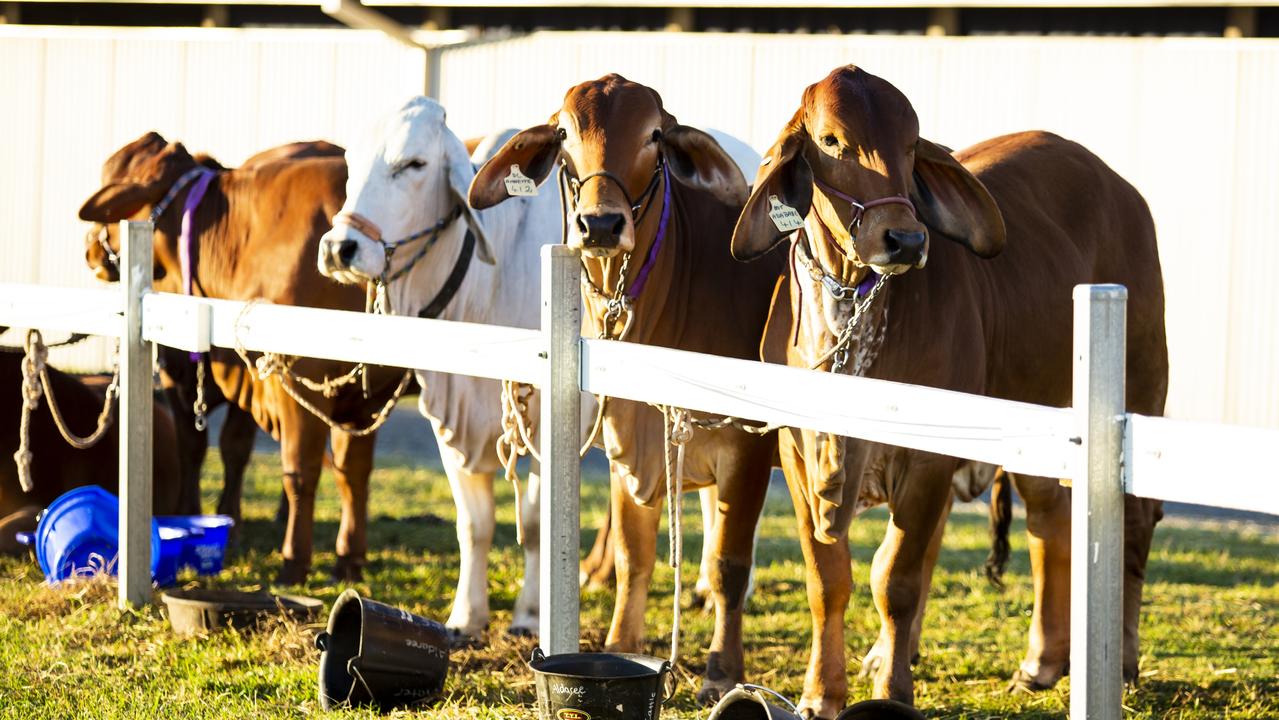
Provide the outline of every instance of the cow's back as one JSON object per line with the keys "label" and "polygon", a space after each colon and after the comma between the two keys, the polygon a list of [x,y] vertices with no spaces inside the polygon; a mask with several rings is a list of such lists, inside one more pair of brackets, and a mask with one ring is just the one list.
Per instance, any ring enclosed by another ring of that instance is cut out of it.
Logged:
{"label": "cow's back", "polygon": [[994,258],[980,261],[943,239],[943,254],[966,256],[956,260],[975,267],[986,342],[988,395],[1060,406],[1071,404],[1073,286],[1088,283],[1119,283],[1129,289],[1129,404],[1132,411],[1161,414],[1167,383],[1167,353],[1164,329],[1163,284],[1153,221],[1146,203],[1136,189],[1081,145],[1048,133],[1030,132],[997,137],[955,154],[986,185],[1002,211],[1009,236],[1004,251]]}

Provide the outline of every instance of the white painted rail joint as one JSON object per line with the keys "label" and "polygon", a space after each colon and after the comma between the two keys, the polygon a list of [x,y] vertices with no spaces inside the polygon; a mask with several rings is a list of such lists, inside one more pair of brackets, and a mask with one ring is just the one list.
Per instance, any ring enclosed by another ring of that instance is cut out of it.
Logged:
{"label": "white painted rail joint", "polygon": [[1117,285],[1080,285],[1074,289],[1074,370],[1073,403],[1081,453],[1071,499],[1071,720],[1119,720],[1122,715],[1122,662],[1124,501],[1122,471],[1125,382],[1127,289]]}

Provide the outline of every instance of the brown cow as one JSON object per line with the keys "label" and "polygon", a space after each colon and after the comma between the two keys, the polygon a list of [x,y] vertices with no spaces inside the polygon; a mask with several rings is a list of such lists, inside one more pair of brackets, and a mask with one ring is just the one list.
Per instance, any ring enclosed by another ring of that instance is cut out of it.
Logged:
{"label": "brown cow", "polygon": [[[867,312],[848,349],[854,370],[866,376],[1054,406],[1072,403],[1072,286],[1081,283],[1123,283],[1129,292],[1127,404],[1135,412],[1157,416],[1163,409],[1168,373],[1162,280],[1152,218],[1140,194],[1087,149],[1054,135],[1037,131],[998,137],[952,155],[918,136],[918,120],[908,100],[888,82],[848,65],[806,89],[801,107],[773,145],[734,234],[733,255],[749,260],[792,236],[793,270],[777,295],[763,347],[766,359],[809,367],[827,351],[851,314],[851,303],[834,295],[863,296],[869,271],[893,274]],[[874,696],[913,700],[911,665],[957,459],[794,429],[779,433],[781,459],[796,507],[808,572],[815,638],[801,707],[811,716],[833,717],[846,699],[843,620],[851,583],[846,532],[859,503],[887,501],[893,516],[873,562],[871,586],[883,625],[863,670],[874,673]],[[1035,592],[1029,648],[1014,681],[1025,688],[1051,687],[1066,671],[1069,654],[1070,491],[1051,478],[1016,476],[1013,481],[1025,501]],[[1126,502],[1125,677],[1136,676],[1138,611],[1145,563],[1160,503],[1128,497]],[[792,235],[779,229],[768,215],[783,204],[807,218],[805,229]]]}
{"label": "brown cow", "polygon": [[[196,415],[193,407],[197,400],[197,368],[186,351],[160,346],[158,350],[161,382],[174,418],[177,451],[181,462],[181,475],[179,507],[182,514],[200,514],[200,477],[208,446],[208,432],[195,427]],[[204,401],[209,412],[225,404],[226,409],[219,437],[219,446],[223,470],[223,486],[216,512],[233,517],[232,539],[239,538],[243,479],[255,442],[257,427],[252,415],[226,400],[215,382],[206,382]],[[119,244],[113,238],[116,226],[98,224],[87,234],[85,244],[86,262],[100,280],[117,283],[119,277],[118,258],[114,249]],[[344,149],[323,140],[290,143],[267,149],[248,158],[239,168],[246,169],[281,160],[315,157],[342,157]],[[196,153],[194,157],[198,163],[218,172],[229,169],[205,153]],[[278,519],[287,520],[287,498],[282,495]]]}
{"label": "brown cow", "polygon": [[[0,430],[0,536],[0,555],[17,551],[14,532],[35,530],[37,513],[63,493],[80,486],[96,484],[115,492],[118,484],[118,427],[115,423],[93,447],[81,450],[69,446],[59,433],[50,412],[48,397],[42,396],[30,419],[29,443],[33,489],[24,493],[12,458],[19,447],[19,425],[22,402],[22,353],[7,351],[0,352]],[[157,514],[177,514],[180,510],[179,464],[175,449],[173,419],[162,403],[156,403],[153,415],[154,438],[153,447],[153,511]],[[82,379],[63,373],[50,366],[48,372],[52,392],[69,430],[80,437],[89,435],[95,428],[104,397],[105,387],[93,387]]]}
{"label": "brown cow", "polygon": [[[240,169],[217,172],[193,217],[197,234],[193,256],[193,291],[195,295],[240,300],[264,299],[273,303],[358,311],[365,305],[362,288],[340,286],[318,275],[314,262],[318,241],[342,203],[346,173],[343,159],[328,156],[270,161]],[[225,396],[253,415],[259,426],[280,440],[285,491],[290,505],[279,582],[296,583],[305,579],[311,565],[314,501],[328,436],[332,444],[334,467],[343,504],[334,574],[341,579],[359,579],[365,559],[368,482],[376,434],[358,437],[339,428],[329,431],[324,422],[285,394],[278,374],[262,380],[247,371],[230,350],[211,352],[211,374]],[[182,176],[197,167],[197,162],[180,143],[169,143],[156,133],[149,133],[116,152],[104,165],[103,186],[81,207],[81,219],[108,225],[128,218],[146,218]],[[365,399],[358,382],[341,387],[333,398],[298,386],[296,392],[347,428],[365,428],[395,387],[400,371],[371,367],[371,396]],[[155,285],[158,291],[182,292],[178,240],[182,204],[190,188],[179,190],[171,207],[155,221]],[[341,377],[352,368],[346,363],[302,358],[292,367],[297,374],[316,380]],[[112,250],[119,246],[110,234]]]}
{"label": "brown cow", "polygon": [[[625,340],[739,358],[754,358],[766,317],[768,295],[784,258],[748,266],[733,262],[729,248],[731,231],[747,191],[740,169],[711,136],[675,121],[655,91],[614,74],[572,88],[549,123],[524,130],[509,141],[478,173],[468,196],[473,207],[486,208],[509,197],[505,180],[512,164],[540,183],[561,163],[572,191],[567,242],[583,250],[584,334],[614,336],[627,324]],[[687,447],[686,480],[689,488],[718,485],[719,501],[710,579],[716,610],[716,622],[701,698],[711,702],[743,678],[741,615],[752,562],[753,535],[767,487],[776,440],[731,428],[697,431]],[[663,413],[643,403],[610,399],[606,406],[603,438],[611,462],[613,526],[618,529],[616,558],[618,598],[606,645],[613,650],[638,651],[643,643],[645,603],[655,558],[665,468]],[[606,318],[608,299],[625,290],[628,308],[616,322]],[[647,261],[663,224],[666,234],[652,261]],[[647,270],[647,285],[636,288]]]}

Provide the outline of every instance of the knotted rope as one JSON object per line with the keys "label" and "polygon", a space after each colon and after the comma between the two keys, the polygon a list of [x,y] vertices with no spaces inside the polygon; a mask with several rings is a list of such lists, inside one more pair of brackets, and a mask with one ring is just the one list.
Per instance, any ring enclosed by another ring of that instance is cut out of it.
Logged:
{"label": "knotted rope", "polygon": [[[516,498],[515,510],[517,535],[517,542],[522,545],[524,539],[523,532],[521,496],[519,477],[516,465],[519,458],[526,455],[541,464],[541,457],[533,440],[535,429],[533,421],[528,417],[529,401],[534,390],[531,385],[510,380],[503,380],[501,385],[502,431],[495,444],[496,453],[505,473],[506,480],[512,485]],[[607,398],[600,398],[595,420],[591,432],[579,451],[579,460],[589,451],[602,426],[604,407]]]}
{"label": "knotted rope", "polygon": [[118,362],[105,393],[104,404],[99,414],[96,428],[89,436],[81,437],[74,434],[68,427],[56,403],[48,373],[47,358],[48,351],[39,330],[32,329],[28,332],[24,345],[25,354],[22,363],[22,404],[19,432],[19,447],[14,457],[18,470],[19,480],[24,492],[31,492],[34,487],[30,466],[33,457],[30,448],[30,417],[37,408],[42,394],[47,398],[51,417],[64,440],[74,448],[84,450],[94,446],[104,437],[112,422],[115,397],[118,391]]}
{"label": "knotted rope", "polygon": [[297,359],[275,353],[264,353],[254,362],[249,357],[242,338],[243,321],[251,309],[263,301],[259,298],[246,302],[235,321],[235,350],[249,371],[260,381],[264,381],[273,375],[278,375],[280,387],[298,404],[333,429],[338,429],[354,437],[364,437],[376,431],[386,422],[392,409],[406,390],[412,377],[413,370],[406,370],[397,388],[368,426],[358,429],[350,429],[336,420],[298,393],[293,384],[299,384],[328,398],[334,397],[341,387],[358,381],[363,365],[358,365],[347,373],[337,378],[316,382],[295,373],[291,368]]}
{"label": "knotted rope", "polygon": [[[670,663],[673,667],[677,662],[680,638],[682,581],[681,569],[682,561],[682,510],[685,446],[693,438],[693,430],[687,410],[672,407],[663,413],[665,462],[667,486],[669,549],[669,564],[674,569],[673,610],[673,620]],[[672,447],[674,451],[674,462],[672,467]]]}

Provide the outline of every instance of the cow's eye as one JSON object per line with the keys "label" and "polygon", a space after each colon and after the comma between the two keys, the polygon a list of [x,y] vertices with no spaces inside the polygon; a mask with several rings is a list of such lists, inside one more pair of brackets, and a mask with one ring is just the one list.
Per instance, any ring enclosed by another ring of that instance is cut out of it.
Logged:
{"label": "cow's eye", "polygon": [[839,143],[837,138],[832,134],[828,134],[824,136],[823,135],[822,140],[823,144],[828,147],[836,147]]}
{"label": "cow's eye", "polygon": [[651,135],[649,142],[652,143],[656,143],[660,141],[662,137],[661,129],[654,129]]}
{"label": "cow's eye", "polygon": [[392,175],[396,177],[407,170],[418,170],[424,168],[426,164],[422,159],[414,158],[399,162],[392,170]]}

